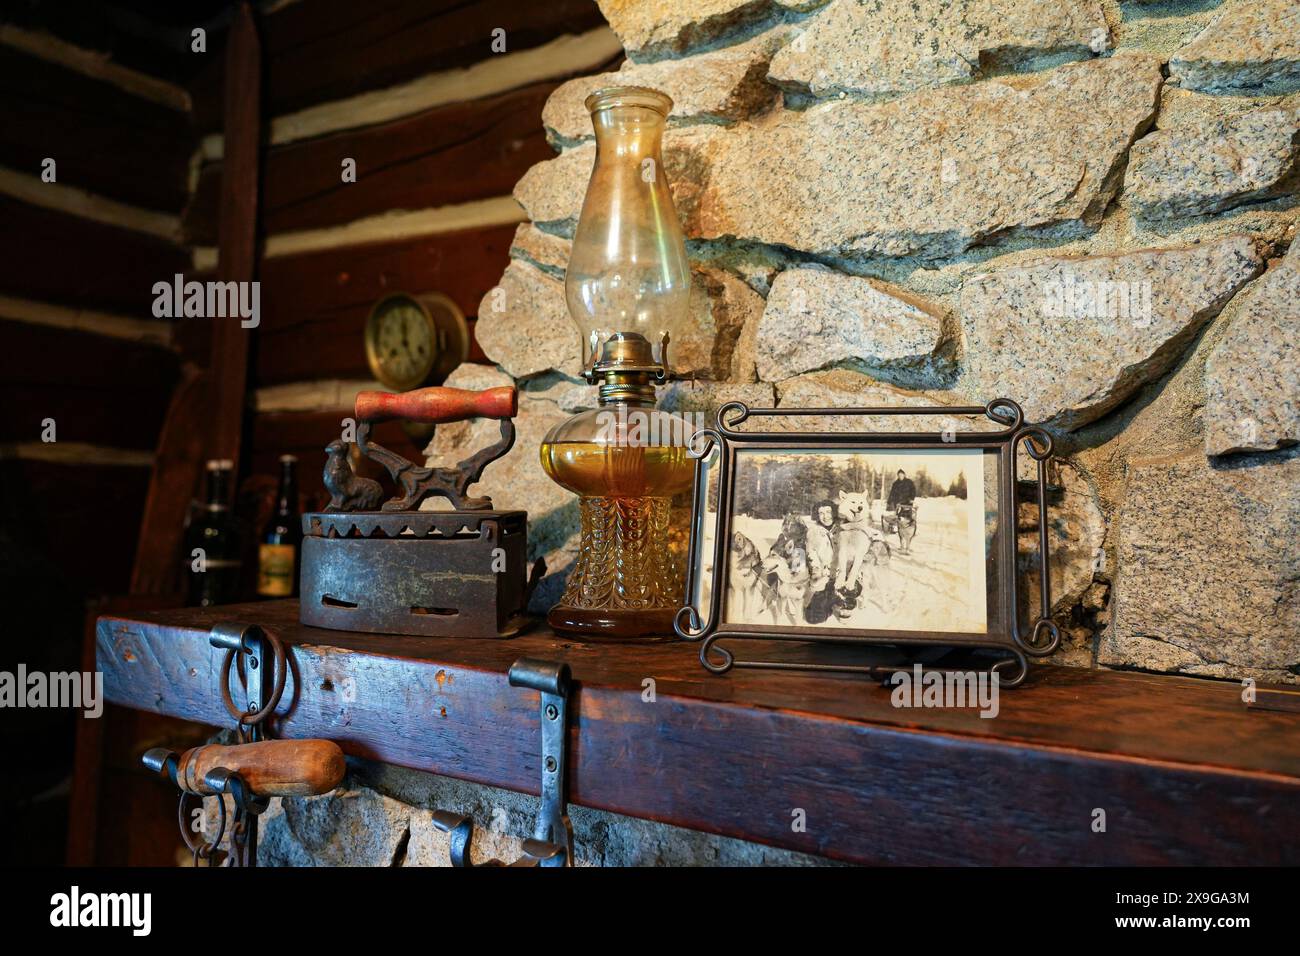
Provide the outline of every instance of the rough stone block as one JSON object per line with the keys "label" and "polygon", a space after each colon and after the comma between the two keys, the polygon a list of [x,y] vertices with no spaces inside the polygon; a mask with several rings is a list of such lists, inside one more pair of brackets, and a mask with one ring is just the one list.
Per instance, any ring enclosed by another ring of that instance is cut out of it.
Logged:
{"label": "rough stone block", "polygon": [[1207,455],[1221,455],[1240,451],[1277,449],[1300,443],[1300,319],[1300,243],[1293,243],[1287,256],[1239,294],[1220,320],[1231,323],[1207,359],[1205,426]]}
{"label": "rough stone block", "polygon": [[1300,448],[1274,454],[1246,456],[1215,464],[1197,451],[1177,457],[1130,461],[1126,494],[1118,516],[1118,565],[1113,594],[1113,625],[1101,640],[1100,664],[1241,679],[1295,682],[1300,679],[1300,550],[1294,545],[1300,532]]}
{"label": "rough stone block", "polygon": [[971,277],[962,289],[961,301],[968,390],[977,395],[1004,395],[1020,402],[1029,420],[1072,430],[1099,418],[1175,364],[1188,343],[1240,288],[1260,271],[1261,260],[1249,238],[1233,237],[1200,245],[1088,257],[1048,258]]}

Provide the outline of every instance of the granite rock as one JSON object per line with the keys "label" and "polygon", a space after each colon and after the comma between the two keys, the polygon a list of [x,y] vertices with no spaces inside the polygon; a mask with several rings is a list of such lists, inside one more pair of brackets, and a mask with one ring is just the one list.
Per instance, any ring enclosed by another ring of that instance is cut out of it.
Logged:
{"label": "granite rock", "polygon": [[770,383],[749,383],[735,384],[674,381],[659,390],[659,407],[664,410],[693,417],[696,424],[702,427],[713,427],[718,408],[727,402],[740,401],[752,408],[769,408],[775,406],[775,389]]}
{"label": "granite rock", "polygon": [[[566,149],[553,159],[538,163],[529,168],[514,187],[513,196],[524,208],[533,223],[546,224],[546,233],[561,234],[571,238],[593,170],[596,152],[593,144],[588,143]],[[675,192],[678,180],[669,161],[669,151],[665,148],[665,168]]]}
{"label": "granite rock", "polygon": [[1230,0],[1204,29],[1170,58],[1169,67],[1171,79],[1184,88],[1218,93],[1252,91],[1285,93],[1300,89],[1300,6],[1293,0]]}
{"label": "granite rock", "polygon": [[552,277],[564,280],[572,245],[569,239],[544,232],[529,221],[518,225],[510,250],[511,259],[521,260]]}
{"label": "granite rock", "polygon": [[699,47],[724,43],[753,32],[789,10],[804,11],[817,7],[826,0],[695,0],[687,4],[679,0],[596,0],[601,11],[633,60],[642,61],[658,59]]}
{"label": "granite rock", "polygon": [[[838,100],[801,112],[779,110],[724,130],[705,126],[667,132],[663,159],[688,239],[735,239],[774,244],[824,256],[937,258],[952,256],[981,243],[1025,233],[1062,238],[1081,235],[1097,224],[1116,187],[1130,143],[1152,120],[1161,81],[1159,60],[1143,55],[1121,55],[1067,65],[1035,77],[921,91],[880,105]],[[529,170],[516,187],[515,196],[535,222],[555,224],[551,230],[570,229],[579,212],[594,156],[593,147],[583,145]]]}
{"label": "granite rock", "polygon": [[1100,642],[1100,664],[1238,679],[1296,682],[1300,677],[1300,551],[1294,546],[1300,531],[1300,448],[1278,453],[1246,456],[1215,463],[1197,451],[1172,458],[1140,459],[1129,462],[1126,494],[1116,521],[1119,528],[1117,564],[1112,603],[1113,623]]}
{"label": "granite rock", "polygon": [[[485,329],[482,310],[477,334],[486,355],[518,379],[554,369],[570,376],[580,373],[579,351],[580,337],[568,311],[563,282],[571,249],[571,240],[544,232],[530,223],[519,226],[511,250],[516,259],[508,268],[500,284],[483,299],[483,309],[489,311]],[[668,330],[670,334],[669,358],[674,374],[685,377],[753,379],[753,358],[736,352],[743,331],[756,325],[763,309],[763,298],[738,277],[724,270],[706,265],[693,265],[688,309]]]}
{"label": "granite rock", "polygon": [[764,310],[764,299],[740,278],[724,270],[697,265],[692,268],[692,283],[687,316],[680,326],[670,330],[669,360],[674,374],[683,377],[697,376],[719,380],[754,381],[754,359],[746,333],[757,328]]}
{"label": "granite rock", "polygon": [[278,799],[260,818],[258,864],[265,867],[350,866],[370,867],[402,865],[409,834],[409,808],[397,801],[347,780],[334,791],[322,796]]}
{"label": "granite rock", "polygon": [[[1106,522],[1096,493],[1087,479],[1070,462],[1059,462],[1054,471],[1054,486],[1048,489],[1048,525],[1053,615],[1060,615],[1081,603],[1094,582],[1094,574],[1102,569]],[[1042,609],[1039,594],[1041,564],[1038,545],[1036,497],[1031,497],[1031,505],[1023,504],[1018,536],[1018,594],[1020,601],[1020,620],[1025,634]],[[1021,494],[1021,500],[1037,494],[1036,484]]]}
{"label": "granite rock", "polygon": [[1264,109],[1300,110],[1300,92],[1288,95],[1230,94],[1214,94],[1184,89],[1167,83],[1161,90],[1160,105],[1155,126],[1161,130],[1216,121]]}
{"label": "granite rock", "polygon": [[939,307],[881,281],[846,275],[821,267],[803,267],[783,271],[774,282],[756,334],[756,370],[761,381],[777,381],[844,362],[900,384],[923,387],[936,384],[951,372],[951,355],[938,355],[945,341],[943,312]]}
{"label": "granite rock", "polygon": [[[857,370],[841,368],[803,374],[775,384],[779,407],[842,408],[889,406],[925,406],[970,405],[961,396],[946,390],[912,390],[885,383]],[[948,432],[997,430],[1000,426],[983,417],[936,414],[911,416],[784,416],[765,422],[763,428],[773,431],[813,430],[818,431],[915,431],[941,433]]]}
{"label": "granite rock", "polygon": [[1185,347],[1237,291],[1260,271],[1261,260],[1249,238],[1233,237],[1196,246],[1151,249],[1111,255],[1043,259],[974,276],[962,287],[961,304],[968,391],[979,396],[1005,395],[1021,402],[1028,420],[1072,430],[1100,418],[1175,363]]}
{"label": "granite rock", "polygon": [[[399,767],[350,759],[348,776],[334,793],[317,797],[275,798],[260,819],[259,866],[450,867],[449,837],[432,824],[432,810],[453,808],[475,821],[469,856],[476,865],[494,859],[510,863],[523,856],[522,841],[534,831],[538,805],[537,797]],[[570,805],[575,866],[807,866],[840,865],[818,857],[607,812]],[[203,801],[208,827],[216,824],[215,797]]]}
{"label": "granite rock", "polygon": [[1125,198],[1139,217],[1148,220],[1204,215],[1293,192],[1298,177],[1297,162],[1300,157],[1300,108],[1259,110],[1155,131],[1134,144],[1125,181]]}
{"label": "granite rock", "polygon": [[1236,297],[1220,321],[1228,320],[1227,330],[1208,357],[1206,370],[1205,449],[1210,456],[1250,450],[1271,450],[1300,443],[1300,314],[1300,242],[1293,242],[1288,255]]}
{"label": "granite rock", "polygon": [[999,72],[1052,59],[1079,59],[1107,51],[1110,33],[1098,2],[1062,3],[1055,0],[835,0],[808,21],[804,31],[774,57],[768,77],[784,86],[822,96],[847,93],[877,96],[970,80],[990,71]]}
{"label": "granite rock", "polygon": [[509,265],[497,286],[485,295],[480,305],[474,334],[485,354],[515,378],[527,378],[553,369],[569,375],[577,375],[581,368],[581,343],[578,329],[569,315],[562,281],[520,260],[514,260]]}
{"label": "granite rock", "polygon": [[746,42],[679,61],[671,60],[647,64],[625,63],[619,71],[577,78],[562,84],[548,99],[541,118],[552,143],[565,143],[593,137],[593,129],[584,100],[598,89],[611,86],[642,86],[660,90],[674,100],[669,122],[674,125],[704,122],[733,122],[763,111],[776,101],[780,92],[765,80],[769,60],[785,34],[781,27]]}

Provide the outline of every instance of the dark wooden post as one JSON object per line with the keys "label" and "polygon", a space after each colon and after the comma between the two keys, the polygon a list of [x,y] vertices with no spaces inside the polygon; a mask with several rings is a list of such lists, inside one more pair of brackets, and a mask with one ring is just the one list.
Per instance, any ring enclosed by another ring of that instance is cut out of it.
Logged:
{"label": "dark wooden post", "polygon": [[[261,69],[259,41],[248,2],[242,2],[236,10],[227,40],[224,92],[224,144],[219,227],[219,280],[250,283],[255,278],[258,192]],[[213,320],[210,368],[214,394],[212,455],[233,460],[237,476],[247,374],[248,342],[255,329],[245,329],[239,321]]]}
{"label": "dark wooden post", "polygon": [[[243,328],[238,319],[212,319],[206,367],[187,362],[184,379],[174,391],[159,441],[133,568],[131,594],[168,595],[180,591],[181,545],[184,520],[207,458],[229,458],[238,465],[247,378],[248,343],[255,330]],[[259,40],[248,3],[242,3],[234,14],[226,44],[224,128],[218,274],[222,281],[252,281],[255,274],[259,178],[261,69]]]}
{"label": "dark wooden post", "polygon": [[[132,573],[131,598],[118,605],[135,608],[171,606],[180,600],[184,522],[207,458],[230,458],[238,467],[247,385],[248,344],[255,329],[244,329],[238,317],[212,318],[206,357],[190,337],[180,336],[184,372],[172,395],[157,446]],[[234,11],[225,49],[224,157],[221,190],[218,278],[222,281],[251,282],[256,274],[256,237],[259,190],[261,67],[260,44],[250,7],[245,1]],[[104,730],[101,721],[79,721],[67,857],[69,863],[87,865],[94,862],[99,813],[100,769]],[[91,611],[86,650],[93,660],[95,611]]]}

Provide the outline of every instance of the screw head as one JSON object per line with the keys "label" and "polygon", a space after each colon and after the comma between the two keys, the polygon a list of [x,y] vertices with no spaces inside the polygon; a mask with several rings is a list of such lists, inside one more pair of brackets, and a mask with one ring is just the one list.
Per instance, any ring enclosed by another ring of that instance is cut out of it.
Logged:
{"label": "screw head", "polygon": [[545,757],[545,767],[547,771],[552,773],[556,771],[557,767],[557,762],[555,758],[551,756]]}
{"label": "screw head", "polygon": [[547,719],[554,720],[558,717],[558,708],[553,704],[548,704],[545,711]]}
{"label": "screw head", "polygon": [[252,669],[257,669],[259,663],[257,658],[250,658],[248,661],[248,666]]}

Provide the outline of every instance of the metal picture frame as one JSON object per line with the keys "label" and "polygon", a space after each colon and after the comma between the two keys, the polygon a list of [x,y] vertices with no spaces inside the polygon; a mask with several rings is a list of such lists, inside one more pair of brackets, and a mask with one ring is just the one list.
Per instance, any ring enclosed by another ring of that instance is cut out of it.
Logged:
{"label": "metal picture frame", "polygon": [[[1048,462],[1052,455],[1052,437],[1043,427],[1025,423],[1022,408],[1012,399],[997,398],[982,406],[901,406],[842,408],[752,408],[737,400],[720,406],[713,427],[696,431],[688,448],[696,469],[686,602],[676,615],[673,627],[680,638],[701,643],[700,661],[711,673],[722,674],[734,668],[861,673],[884,679],[901,668],[896,664],[739,657],[729,644],[739,641],[800,642],[815,645],[905,648],[913,659],[926,656],[921,652],[940,647],[994,652],[981,655],[1002,686],[1017,686],[1027,677],[1030,657],[1044,657],[1057,649],[1062,635],[1052,618],[1046,492]],[[881,631],[844,627],[788,626],[724,623],[736,492],[737,455],[749,452],[902,451],[980,449],[983,463],[996,477],[994,530],[986,545],[986,560],[993,572],[984,633],[914,630]],[[1039,615],[1025,631],[1020,626],[1017,563],[1017,456],[1019,447],[1037,464],[1038,548],[1041,568]],[[993,430],[897,431],[746,431],[738,427],[748,421],[777,416],[821,417],[938,416],[982,417],[997,427]],[[713,520],[712,563],[706,576],[704,545],[709,522]],[[717,514],[710,515],[710,474],[717,462]],[[707,595],[707,611],[698,609]]]}

